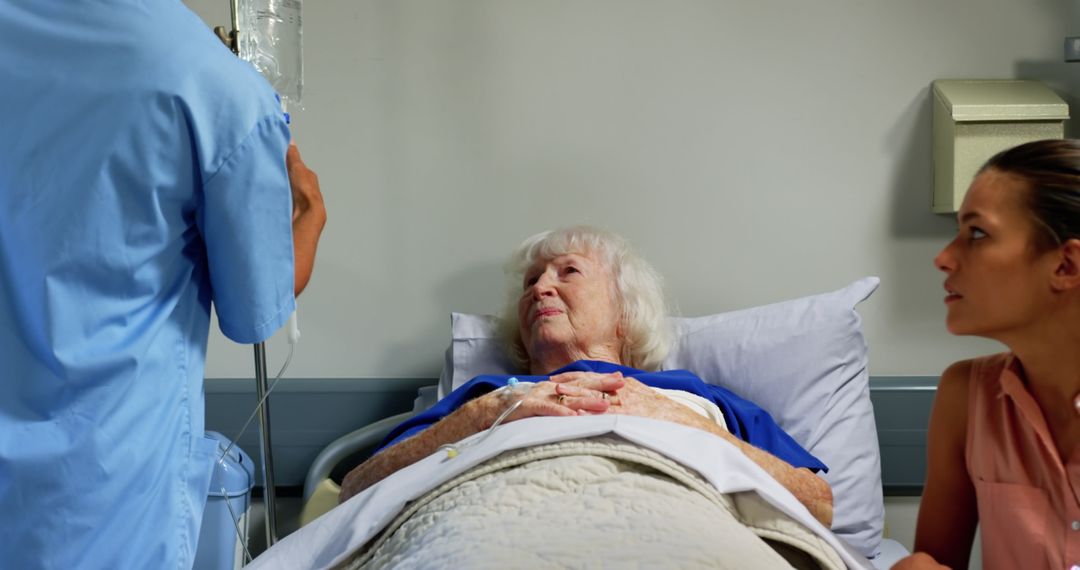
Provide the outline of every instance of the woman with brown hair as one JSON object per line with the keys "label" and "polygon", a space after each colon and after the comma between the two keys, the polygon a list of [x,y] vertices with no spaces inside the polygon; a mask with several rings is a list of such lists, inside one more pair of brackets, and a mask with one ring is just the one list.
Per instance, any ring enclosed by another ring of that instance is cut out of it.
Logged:
{"label": "woman with brown hair", "polygon": [[967,568],[977,524],[981,531],[984,568],[1068,568],[1080,563],[1080,329],[1080,141],[1048,140],[1023,144],[992,157],[975,178],[958,213],[958,236],[935,257],[935,265],[946,274],[947,330],[956,335],[973,335],[998,340],[1009,352],[957,362],[942,374],[930,420],[927,477],[917,525],[914,554],[896,567],[936,566],[930,559],[953,568]]}

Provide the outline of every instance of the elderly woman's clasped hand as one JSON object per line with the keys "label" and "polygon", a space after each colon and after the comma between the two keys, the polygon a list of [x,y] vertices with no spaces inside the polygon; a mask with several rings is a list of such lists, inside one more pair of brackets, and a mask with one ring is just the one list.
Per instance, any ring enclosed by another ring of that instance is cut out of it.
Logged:
{"label": "elderly woman's clasped hand", "polygon": [[[626,380],[619,371],[611,374],[574,371],[551,376],[549,381],[537,383],[524,396],[524,400],[505,421],[509,421],[538,416],[567,416],[601,414],[607,412],[618,403],[618,390],[624,386]],[[498,415],[516,400],[507,400],[502,393],[492,393],[487,398],[486,427],[490,427]]]}
{"label": "elderly woman's clasped hand", "polygon": [[[688,413],[692,414],[686,407],[663,395],[632,377],[624,377],[618,372],[611,374],[600,374],[581,372],[570,372],[551,377],[551,383],[556,383],[556,393],[560,395],[557,401],[565,407],[577,411],[579,415],[609,413],[632,415],[677,421]],[[609,379],[618,379],[617,384]]]}
{"label": "elderly woman's clasped hand", "polygon": [[660,393],[632,377],[626,377],[623,385],[613,397],[613,401],[619,404],[608,409],[606,413],[612,413],[647,417],[691,425],[699,425],[702,417],[693,412],[686,406]]}
{"label": "elderly woman's clasped hand", "polygon": [[[503,421],[510,421],[539,416],[560,416],[593,415],[610,413],[641,416],[686,423],[688,418],[696,417],[684,406],[659,393],[633,378],[623,377],[621,373],[599,373],[574,371],[551,376],[549,381],[538,383],[524,394],[522,403]],[[488,421],[484,428],[488,427],[502,411],[513,405],[516,399],[507,398],[503,393],[493,393],[489,397]]]}

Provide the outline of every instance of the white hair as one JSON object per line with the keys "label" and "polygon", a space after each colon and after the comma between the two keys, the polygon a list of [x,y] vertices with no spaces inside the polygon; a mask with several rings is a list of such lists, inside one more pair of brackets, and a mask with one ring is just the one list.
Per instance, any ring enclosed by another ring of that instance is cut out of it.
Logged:
{"label": "white hair", "polygon": [[503,313],[501,334],[515,363],[523,370],[528,370],[530,358],[521,339],[517,307],[525,271],[539,260],[550,260],[569,253],[589,256],[603,264],[613,277],[612,290],[620,311],[624,341],[620,364],[643,370],[657,370],[670,349],[671,333],[667,318],[667,310],[661,277],[657,271],[634,251],[626,240],[613,233],[587,226],[577,226],[542,232],[525,239],[512,254],[506,267],[509,278],[508,304]]}

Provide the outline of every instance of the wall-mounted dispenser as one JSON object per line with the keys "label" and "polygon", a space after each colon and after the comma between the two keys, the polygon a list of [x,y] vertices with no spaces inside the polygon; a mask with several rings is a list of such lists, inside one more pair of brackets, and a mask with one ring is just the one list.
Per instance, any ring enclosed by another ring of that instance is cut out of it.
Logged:
{"label": "wall-mounted dispenser", "polygon": [[1030,141],[1064,137],[1064,120],[1069,118],[1068,105],[1052,90],[1040,82],[1025,80],[938,80],[933,82],[933,165],[934,187],[932,208],[935,213],[952,213],[957,211],[978,168],[999,151]]}

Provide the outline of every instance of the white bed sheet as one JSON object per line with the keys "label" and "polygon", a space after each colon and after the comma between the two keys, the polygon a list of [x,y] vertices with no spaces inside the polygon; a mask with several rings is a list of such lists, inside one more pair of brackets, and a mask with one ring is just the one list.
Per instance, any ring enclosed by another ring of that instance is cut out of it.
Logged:
{"label": "white bed sheet", "polygon": [[881,542],[880,551],[879,555],[871,559],[873,566],[879,570],[888,570],[897,562],[911,553],[899,542],[893,539],[883,538]]}
{"label": "white bed sheet", "polygon": [[561,418],[540,417],[516,421],[502,426],[480,443],[485,431],[466,440],[456,458],[448,459],[445,453],[436,453],[392,475],[290,535],[259,556],[248,568],[257,569],[329,568],[358,549],[390,523],[407,502],[418,498],[433,488],[504,451],[559,441],[613,433],[669,457],[698,472],[721,492],[755,491],[771,504],[805,525],[835,548],[847,566],[854,569],[874,569],[872,564],[821,524],[783,487],[733,445],[714,435],[682,425],[640,417],[619,415],[599,415]]}

